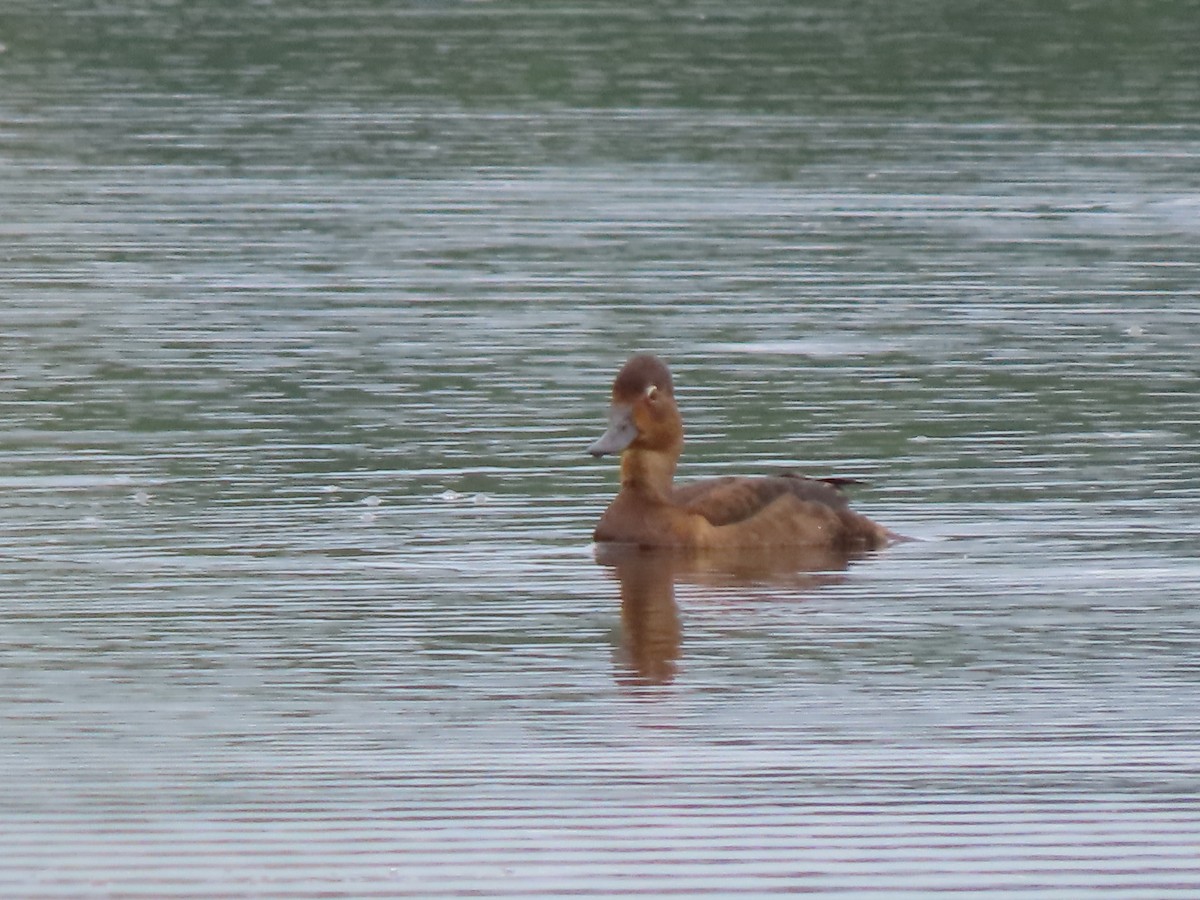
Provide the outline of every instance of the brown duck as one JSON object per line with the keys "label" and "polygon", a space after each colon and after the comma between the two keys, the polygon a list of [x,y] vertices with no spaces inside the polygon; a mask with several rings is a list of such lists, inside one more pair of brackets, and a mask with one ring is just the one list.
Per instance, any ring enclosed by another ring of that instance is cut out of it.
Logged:
{"label": "brown duck", "polygon": [[851,509],[841,489],[844,479],[819,480],[788,474],[753,477],[718,477],[675,486],[673,478],[683,443],[683,423],[674,398],[672,377],[665,363],[653,355],[641,354],[631,357],[617,375],[613,387],[608,430],[588,450],[592,455],[621,454],[621,488],[594,530],[595,542],[627,542],[643,546],[711,550],[730,548],[811,548],[853,553],[880,548],[899,536]]}

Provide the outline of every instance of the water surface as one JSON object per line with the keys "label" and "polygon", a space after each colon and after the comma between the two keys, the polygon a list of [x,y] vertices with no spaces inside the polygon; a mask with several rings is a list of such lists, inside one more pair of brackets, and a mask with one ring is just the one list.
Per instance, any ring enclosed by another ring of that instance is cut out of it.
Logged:
{"label": "water surface", "polygon": [[[1026,4],[968,14],[941,2],[863,11],[764,3],[748,14],[703,5],[662,12],[614,4],[533,12],[504,3],[398,8],[383,4],[86,4],[61,0],[0,14],[0,255],[4,511],[0,532],[0,892],[12,897],[501,896],[823,893],[851,896],[1195,897],[1200,890],[1197,556],[1198,231],[1196,15],[1187,2],[1121,13],[1097,3],[1062,14]],[[761,472],[779,466],[866,479],[855,506],[915,540],[822,573],[680,572],[639,612],[623,605],[620,572],[595,561],[589,532],[615,489],[615,468],[582,452],[603,427],[610,378],[635,348],[669,358],[689,433],[682,476]]]}

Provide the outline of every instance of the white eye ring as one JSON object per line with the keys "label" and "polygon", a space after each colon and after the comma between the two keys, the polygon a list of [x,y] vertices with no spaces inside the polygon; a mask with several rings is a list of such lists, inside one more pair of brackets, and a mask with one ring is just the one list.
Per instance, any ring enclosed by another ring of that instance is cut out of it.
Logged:
{"label": "white eye ring", "polygon": [[650,399],[654,399],[656,397],[658,390],[655,385],[651,384],[646,389],[645,394],[646,398]]}

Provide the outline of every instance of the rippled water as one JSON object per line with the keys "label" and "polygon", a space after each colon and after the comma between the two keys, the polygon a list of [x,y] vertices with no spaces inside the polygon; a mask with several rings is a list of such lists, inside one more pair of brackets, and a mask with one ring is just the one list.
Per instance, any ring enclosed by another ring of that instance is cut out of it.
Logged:
{"label": "rippled water", "polygon": [[[753,14],[703,7],[661,14],[617,5],[535,12],[500,3],[404,9],[384,5],[55,3],[0,13],[0,289],[3,520],[0,530],[0,893],[10,897],[495,896],[823,893],[852,896],[1196,897],[1200,890],[1197,552],[1200,218],[1194,8],[1167,2],[1131,21],[1100,6],[967,15],[933,2],[883,14],[762,3]],[[615,487],[615,467],[582,452],[603,427],[610,378],[634,348],[668,357],[688,429],[684,476],[763,471],[781,465],[866,479],[855,506],[915,539],[833,571],[629,570],[595,558],[588,536]]]}

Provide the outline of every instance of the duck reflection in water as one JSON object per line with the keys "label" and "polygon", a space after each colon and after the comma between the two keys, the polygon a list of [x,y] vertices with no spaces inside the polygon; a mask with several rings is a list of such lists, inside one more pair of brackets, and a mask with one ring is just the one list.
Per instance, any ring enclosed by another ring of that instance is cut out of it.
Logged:
{"label": "duck reflection in water", "polygon": [[719,477],[675,486],[674,475],[683,444],[683,422],[675,402],[672,377],[665,363],[653,355],[639,354],[630,358],[614,379],[608,429],[588,450],[593,455],[620,454],[621,488],[594,530],[600,562],[613,566],[621,585],[623,622],[631,664],[649,680],[668,680],[678,654],[680,632],[674,598],[675,578],[776,580],[785,575],[843,570],[852,557],[886,546],[900,536],[851,509],[843,491],[847,479],[812,479],[789,472],[757,477]]}
{"label": "duck reflection in water", "polygon": [[674,679],[682,645],[682,628],[675,593],[677,583],[692,586],[700,591],[711,590],[715,596],[727,596],[727,588],[756,587],[756,595],[777,590],[781,599],[796,600],[803,592],[843,580],[843,572],[854,556],[833,551],[805,549],[783,552],[776,548],[711,551],[697,551],[675,548],[648,548],[629,543],[598,543],[594,549],[597,562],[608,569],[619,584],[621,605],[620,679],[645,684],[666,684]]}

